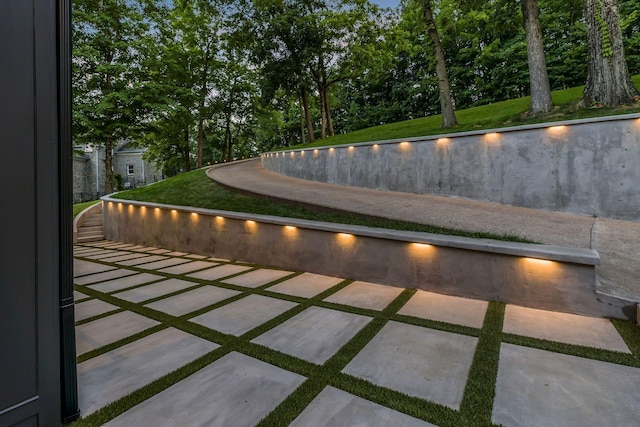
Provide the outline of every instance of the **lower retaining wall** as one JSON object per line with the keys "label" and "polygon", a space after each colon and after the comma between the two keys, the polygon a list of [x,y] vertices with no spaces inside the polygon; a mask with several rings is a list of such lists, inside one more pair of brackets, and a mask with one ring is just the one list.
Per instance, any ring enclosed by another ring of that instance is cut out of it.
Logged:
{"label": "lower retaining wall", "polygon": [[403,192],[461,197],[518,206],[640,222],[640,114],[629,115],[570,121],[563,124],[553,123],[407,139],[293,150],[261,154],[261,162],[265,169],[291,177],[335,184]]}
{"label": "lower retaining wall", "polygon": [[635,307],[630,302],[595,293],[595,266],[600,262],[596,251],[399,231],[248,214],[181,207],[103,198],[105,239],[171,249],[299,271],[303,271],[466,297],[511,303],[524,306],[595,316],[635,319]]}

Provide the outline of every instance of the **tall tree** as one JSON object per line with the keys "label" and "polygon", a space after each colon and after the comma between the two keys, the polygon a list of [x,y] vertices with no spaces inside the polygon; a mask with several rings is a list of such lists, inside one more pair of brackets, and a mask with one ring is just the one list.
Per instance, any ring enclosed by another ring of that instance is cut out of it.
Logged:
{"label": "tall tree", "polygon": [[530,113],[534,115],[550,111],[552,107],[551,93],[545,57],[543,36],[539,18],[538,4],[537,0],[522,0],[521,4],[525,30],[527,46],[527,50],[531,96]]}
{"label": "tall tree", "polygon": [[588,68],[587,79],[583,95],[584,104],[589,105],[596,103],[611,106],[615,106],[633,101],[639,94],[631,80],[625,58],[618,4],[617,0],[584,0],[584,13],[587,26],[588,56]]}
{"label": "tall tree", "polygon": [[125,0],[75,0],[73,11],[73,98],[74,103],[73,124],[74,141],[105,147],[106,191],[111,193],[114,189],[114,175],[112,161],[112,153],[118,140],[131,137],[138,120],[135,104],[135,83],[138,79],[137,72],[139,68],[138,57],[141,39],[146,27],[138,4]]}
{"label": "tall tree", "polygon": [[432,41],[436,63],[436,72],[438,79],[439,94],[442,118],[442,127],[447,128],[457,125],[447,72],[445,59],[432,8],[431,0],[421,0],[424,17],[427,24],[427,31]]}

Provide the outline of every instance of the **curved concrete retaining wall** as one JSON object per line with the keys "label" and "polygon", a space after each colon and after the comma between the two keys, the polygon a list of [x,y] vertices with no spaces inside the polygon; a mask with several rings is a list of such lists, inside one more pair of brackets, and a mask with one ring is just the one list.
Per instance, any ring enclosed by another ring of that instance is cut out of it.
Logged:
{"label": "curved concrete retaining wall", "polygon": [[276,152],[262,154],[261,159],[264,168],[287,176],[335,184],[414,193],[462,197],[511,205],[628,220],[640,221],[640,114],[537,125],[400,140]]}
{"label": "curved concrete retaining wall", "polygon": [[635,308],[632,303],[595,293],[595,265],[600,263],[597,252],[590,250],[506,242],[363,227],[240,213],[181,207],[103,198],[105,238],[112,240],[158,247],[290,269],[404,287],[410,287],[459,296],[512,303],[530,307],[606,317],[635,318]]}

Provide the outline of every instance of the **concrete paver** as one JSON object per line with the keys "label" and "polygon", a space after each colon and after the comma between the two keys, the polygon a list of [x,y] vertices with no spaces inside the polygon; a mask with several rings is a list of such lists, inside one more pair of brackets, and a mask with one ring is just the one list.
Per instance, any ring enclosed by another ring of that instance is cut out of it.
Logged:
{"label": "concrete paver", "polygon": [[199,261],[194,261],[192,262],[186,262],[186,263],[158,270],[159,271],[164,273],[173,274],[183,274],[188,273],[199,270],[216,266],[218,263]]}
{"label": "concrete paver", "polygon": [[232,275],[251,269],[251,267],[245,266],[236,265],[232,265],[228,264],[219,266],[209,269],[190,274],[188,274],[188,277],[211,281],[215,280]]}
{"label": "concrete paver", "polygon": [[204,259],[208,258],[207,256],[195,254],[189,254],[184,256],[187,258],[196,259]]}
{"label": "concrete paver", "polygon": [[178,368],[219,347],[218,345],[173,328],[167,328],[134,342],[78,364],[78,387],[79,405],[83,415],[87,415],[115,400],[130,393]]}
{"label": "concrete paver", "polygon": [[88,298],[90,298],[89,296],[80,292],[74,290],[74,302],[79,302]]}
{"label": "concrete paver", "polygon": [[389,321],[383,328],[343,370],[343,372],[412,396],[420,397],[455,409],[459,409],[478,338]]}
{"label": "concrete paver", "polygon": [[135,271],[124,269],[116,269],[84,276],[74,279],[74,283],[80,285],[85,285],[104,281],[123,277],[132,275],[136,273]]}
{"label": "concrete paver", "polygon": [[382,310],[398,296],[403,292],[404,288],[398,288],[360,281],[356,281],[328,297],[324,301],[353,306],[367,309]]}
{"label": "concrete paver", "polygon": [[87,352],[98,348],[143,331],[159,324],[159,322],[129,311],[125,311],[77,326],[76,327],[76,347],[77,355],[81,355]]}
{"label": "concrete paver", "polygon": [[190,319],[193,322],[224,333],[239,336],[296,306],[296,303],[258,295],[250,295],[246,297]]}
{"label": "concrete paver", "polygon": [[126,426],[161,425],[167,427],[200,426],[252,426],[269,413],[304,381],[303,377],[233,351],[182,381],[156,395],[106,424],[106,427]]}
{"label": "concrete paver", "polygon": [[269,291],[307,298],[311,298],[321,293],[343,281],[343,279],[311,273],[305,273],[279,283],[268,288]]}
{"label": "concrete paver", "polygon": [[199,288],[157,301],[146,305],[148,307],[175,316],[181,316],[231,297],[236,295],[240,292],[212,286],[204,286]]}
{"label": "concrete paver", "polygon": [[188,261],[184,259],[176,258],[168,258],[168,259],[147,263],[137,266],[140,268],[151,270],[157,270],[177,265],[187,263]]}
{"label": "concrete paver", "polygon": [[147,256],[143,253],[127,253],[123,255],[122,252],[119,252],[120,255],[111,256],[106,258],[103,258],[102,261],[107,262],[116,262],[128,260],[132,259],[141,258]]}
{"label": "concrete paver", "polygon": [[322,364],[332,356],[372,319],[369,317],[317,307],[312,307],[250,341],[317,364]]}
{"label": "concrete paver", "polygon": [[398,312],[400,314],[444,322],[463,325],[477,328],[481,328],[483,324],[488,302],[477,300],[440,294],[418,290],[411,298]]}
{"label": "concrete paver", "polygon": [[120,255],[124,253],[121,251],[115,250],[111,250],[113,251],[102,251],[90,254],[83,254],[83,258],[85,258],[95,260],[100,260],[111,256]]}
{"label": "concrete paver", "polygon": [[151,282],[164,278],[164,276],[155,275],[150,273],[140,273],[129,276],[99,283],[87,286],[87,287],[101,292],[108,293]]}
{"label": "concrete paver", "polygon": [[493,421],[511,427],[524,426],[539,427],[554,426],[572,427],[593,426],[639,426],[638,405],[640,401],[640,369],[530,348],[502,343],[493,412]]}
{"label": "concrete paver", "polygon": [[351,427],[355,426],[380,427],[394,427],[398,426],[409,427],[435,427],[434,425],[350,394],[341,390],[328,386],[318,395],[290,425],[290,427]]}
{"label": "concrete paver", "polygon": [[198,283],[173,278],[170,279],[124,291],[113,294],[115,297],[126,300],[131,302],[138,303],[192,287],[198,286]]}
{"label": "concrete paver", "polygon": [[257,270],[246,273],[230,278],[222,280],[221,282],[249,288],[256,288],[267,284],[293,274],[293,272],[260,268]]}
{"label": "concrete paver", "polygon": [[86,275],[110,270],[114,270],[116,267],[91,262],[82,260],[74,259],[74,277],[80,277]]}
{"label": "concrete paver", "polygon": [[117,262],[117,264],[125,266],[137,266],[140,268],[145,268],[141,264],[149,263],[153,262],[167,259],[167,257],[158,255],[150,255],[144,257]]}
{"label": "concrete paver", "polygon": [[598,348],[621,352],[630,353],[629,349],[611,322],[607,319],[601,319],[564,313],[552,312],[510,305],[506,305],[503,332],[566,343]]}
{"label": "concrete paver", "polygon": [[80,321],[99,315],[112,311],[119,309],[119,307],[105,302],[97,299],[93,299],[88,301],[79,303],[74,305],[75,319],[76,322]]}

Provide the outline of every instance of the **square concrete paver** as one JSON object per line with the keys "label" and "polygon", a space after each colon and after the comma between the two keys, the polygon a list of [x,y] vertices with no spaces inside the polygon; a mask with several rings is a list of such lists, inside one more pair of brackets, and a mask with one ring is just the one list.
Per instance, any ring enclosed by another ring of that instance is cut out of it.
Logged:
{"label": "square concrete paver", "polygon": [[350,394],[341,390],[328,386],[319,394],[288,427],[351,427],[356,426],[371,427],[380,426],[393,427],[397,426],[408,427],[435,427],[434,425],[380,405]]}
{"label": "square concrete paver", "polygon": [[167,313],[174,316],[181,316],[239,294],[239,292],[213,286],[204,286],[190,291],[189,291],[148,304],[146,306],[153,309]]}
{"label": "square concrete paver", "polygon": [[141,273],[116,279],[87,286],[89,288],[97,290],[105,293],[112,292],[155,281],[165,277],[148,273]]}
{"label": "square concrete paver", "polygon": [[74,305],[75,320],[76,322],[84,320],[94,316],[100,315],[105,313],[119,309],[120,307],[113,305],[98,299],[94,299],[87,301],[78,303]]}
{"label": "square concrete paver", "polygon": [[80,355],[103,346],[135,334],[149,328],[156,326],[159,322],[131,312],[125,311],[87,323],[75,327],[76,337],[76,345],[77,355]]}
{"label": "square concrete paver", "polygon": [[397,312],[400,314],[455,324],[477,328],[481,328],[483,324],[488,305],[488,301],[483,301],[434,293],[418,290],[414,296]]}
{"label": "square concrete paver", "polygon": [[325,299],[324,301],[353,306],[367,309],[378,310],[382,310],[398,296],[405,289],[395,287],[387,286],[365,282],[356,281]]}
{"label": "square concrete paver", "polygon": [[312,307],[307,309],[290,319],[256,338],[252,342],[274,349],[317,364],[322,364],[333,355],[370,321],[370,317],[317,307]]}
{"label": "square concrete paver", "polygon": [[102,272],[115,269],[116,267],[100,264],[82,260],[74,259],[74,266],[73,264],[74,272],[74,277],[78,277],[86,275],[91,274]]}
{"label": "square concrete paver", "polygon": [[140,268],[147,268],[141,264],[154,262],[167,259],[167,257],[159,255],[149,255],[144,257],[133,259],[117,262],[117,264],[125,266],[137,266]]}
{"label": "square concrete paver", "polygon": [[110,250],[99,250],[101,251],[91,254],[84,254],[81,256],[88,259],[99,260],[112,256],[124,254],[123,253],[122,251]]}
{"label": "square concrete paver", "polygon": [[302,274],[287,280],[268,288],[269,291],[307,298],[311,298],[342,282],[343,279],[321,275],[310,273],[304,273]]}
{"label": "square concrete paver", "polygon": [[293,272],[268,269],[263,268],[230,278],[222,281],[226,283],[249,288],[256,288],[287,276],[293,274]]}
{"label": "square concrete paver", "polygon": [[207,256],[196,254],[189,254],[185,256],[187,257],[185,258],[198,259],[205,259],[209,257]]}
{"label": "square concrete paver", "polygon": [[493,412],[493,421],[508,426],[557,426],[570,427],[597,426],[601,427],[634,426],[640,425],[638,415],[640,400],[640,369],[509,344],[502,344],[501,349]]}
{"label": "square concrete paver", "polygon": [[171,252],[171,250],[163,249],[155,249],[153,250],[147,251],[147,253],[152,254],[166,254],[170,252]]}
{"label": "square concrete paver", "polygon": [[186,252],[174,251],[173,252],[169,252],[164,255],[173,256],[183,256],[188,254]]}
{"label": "square concrete paver", "polygon": [[506,305],[503,332],[560,342],[604,349],[621,352],[630,353],[629,349],[611,322],[607,319],[586,317],[572,314],[547,311],[511,305]]}
{"label": "square concrete paver", "polygon": [[342,371],[391,389],[441,404],[457,410],[460,406],[461,401],[477,343],[477,338],[390,321],[382,329]]}
{"label": "square concrete paver", "polygon": [[239,336],[296,306],[296,303],[258,295],[250,295],[246,297],[216,309],[190,319],[193,322],[224,333]]}
{"label": "square concrete paver", "polygon": [[122,254],[102,259],[102,261],[109,262],[116,262],[128,260],[132,259],[141,258],[146,256],[148,256],[143,253],[129,253],[125,254]]}
{"label": "square concrete paver", "polygon": [[238,265],[229,264],[219,266],[209,269],[190,274],[187,276],[191,277],[204,280],[215,280],[232,275],[251,269],[251,267]]}
{"label": "square concrete paver", "polygon": [[135,274],[136,272],[131,270],[123,269],[117,269],[99,273],[93,274],[74,279],[74,283],[78,285],[85,285],[104,281],[123,277]]}
{"label": "square concrete paver", "polygon": [[274,409],[306,379],[301,376],[236,352],[232,352],[183,380],[138,405],[107,423],[105,427],[128,426],[157,426],[172,427],[195,426],[254,426]]}
{"label": "square concrete paver", "polygon": [[106,353],[78,364],[78,392],[79,404],[83,417],[102,407],[187,364],[201,356],[219,347],[218,345],[173,328],[168,328]]}
{"label": "square concrete paver", "polygon": [[165,268],[173,266],[180,264],[184,264],[188,262],[187,260],[180,258],[168,258],[168,259],[147,263],[137,266],[140,268],[151,270],[156,270]]}
{"label": "square concrete paver", "polygon": [[198,283],[173,278],[162,281],[113,294],[115,297],[132,302],[137,303],[162,296],[188,288],[199,285]]}
{"label": "square concrete paver", "polygon": [[177,265],[159,270],[158,271],[171,274],[183,274],[188,273],[206,268],[213,267],[217,265],[217,263],[198,261],[191,262],[187,262],[183,264]]}
{"label": "square concrete paver", "polygon": [[79,302],[86,299],[90,298],[91,297],[87,295],[82,293],[75,290],[74,291],[74,302]]}

